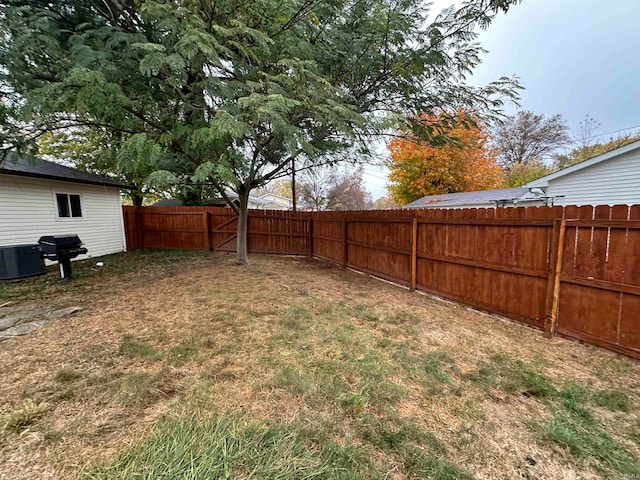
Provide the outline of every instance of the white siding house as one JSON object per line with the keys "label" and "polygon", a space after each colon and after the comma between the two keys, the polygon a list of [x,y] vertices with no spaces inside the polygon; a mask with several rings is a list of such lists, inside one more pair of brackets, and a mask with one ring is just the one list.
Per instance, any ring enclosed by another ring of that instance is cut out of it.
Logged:
{"label": "white siding house", "polygon": [[543,177],[526,185],[527,189],[541,188],[551,198],[556,198],[555,205],[597,205],[640,204],[640,140]]}
{"label": "white siding house", "polygon": [[[272,193],[267,193],[262,195],[249,195],[248,206],[251,209],[282,210],[290,210],[292,207],[292,200],[288,198]],[[229,189],[226,193],[229,198],[236,200],[238,199],[238,195]]]}
{"label": "white siding house", "polygon": [[523,187],[477,192],[471,192],[426,196],[405,206],[405,208],[486,208],[500,206],[579,205],[595,205],[640,204],[640,141],[636,141],[530,182]]}
{"label": "white siding house", "polygon": [[[248,204],[248,209],[279,210],[288,210],[292,209],[292,200],[276,194],[268,193],[260,196],[249,195]],[[182,206],[183,204],[181,200],[174,198],[159,200],[152,206],[162,206],[167,207]],[[222,198],[215,198],[213,199],[206,199],[205,205],[209,206],[228,207],[226,201]],[[239,205],[238,194],[229,189],[225,193],[234,204]]]}
{"label": "white siding house", "polygon": [[293,205],[292,199],[277,194],[271,193],[266,193],[258,197],[262,203],[262,207],[258,207],[263,209],[282,210],[288,210],[292,209]]}
{"label": "white siding house", "polygon": [[124,251],[126,247],[120,193],[121,188],[129,188],[106,177],[91,174],[40,159],[20,159],[16,162],[14,157],[5,160],[0,166],[0,246],[36,243],[41,236],[52,235],[77,234],[89,252],[78,259],[95,257]]}

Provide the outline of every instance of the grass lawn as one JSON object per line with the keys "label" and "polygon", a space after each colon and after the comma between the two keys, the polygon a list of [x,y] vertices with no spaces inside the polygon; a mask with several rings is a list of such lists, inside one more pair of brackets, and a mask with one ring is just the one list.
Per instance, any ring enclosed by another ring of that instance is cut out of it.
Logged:
{"label": "grass lawn", "polygon": [[167,479],[575,479],[640,477],[640,380],[638,363],[602,350],[561,339],[549,340],[527,327],[319,262],[296,258],[252,256],[249,267],[235,267],[231,256],[201,252],[151,252],[106,256],[104,268],[76,264],[72,283],[64,283],[53,274],[14,284],[0,284],[0,305],[10,301],[13,308],[82,306],[83,310],[21,337],[0,342],[0,436],[0,478]]}

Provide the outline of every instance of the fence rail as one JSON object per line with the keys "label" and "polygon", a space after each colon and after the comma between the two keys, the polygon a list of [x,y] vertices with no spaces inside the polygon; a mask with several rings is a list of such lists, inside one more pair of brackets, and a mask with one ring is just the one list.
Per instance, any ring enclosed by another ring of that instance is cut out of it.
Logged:
{"label": "fence rail", "polygon": [[[313,256],[405,285],[410,288],[429,292],[514,319],[544,330],[547,335],[559,334],[607,348],[640,359],[640,206],[612,206],[583,206],[486,209],[325,212],[250,211],[248,222],[248,249],[250,253],[294,254]],[[230,209],[209,207],[124,207],[125,229],[128,248],[167,248],[235,251],[237,218]]]}

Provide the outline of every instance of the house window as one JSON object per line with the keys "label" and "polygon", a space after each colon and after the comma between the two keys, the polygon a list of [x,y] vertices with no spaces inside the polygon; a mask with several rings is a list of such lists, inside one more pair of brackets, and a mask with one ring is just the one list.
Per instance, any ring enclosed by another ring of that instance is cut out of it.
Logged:
{"label": "house window", "polygon": [[81,218],[83,215],[81,201],[81,196],[78,194],[56,193],[57,213],[59,218]]}

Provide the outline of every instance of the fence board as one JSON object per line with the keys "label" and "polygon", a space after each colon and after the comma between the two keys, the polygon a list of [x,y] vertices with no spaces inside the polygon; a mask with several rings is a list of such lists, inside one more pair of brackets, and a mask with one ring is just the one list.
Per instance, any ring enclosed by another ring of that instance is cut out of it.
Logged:
{"label": "fence board", "polygon": [[[573,274],[577,276],[587,276],[592,272],[594,265],[593,259],[591,257],[593,233],[593,229],[589,228],[576,226],[575,259],[573,270]],[[593,206],[582,206],[578,208],[576,219],[593,219]]]}
{"label": "fence board", "polygon": [[635,349],[640,355],[640,296],[634,295],[622,294],[622,300],[620,322],[618,328],[618,333],[617,344],[623,347]]}
{"label": "fence board", "polygon": [[[604,280],[611,282],[624,283],[624,262],[626,251],[627,237],[629,232],[628,229],[615,229],[609,229],[609,240],[606,265],[604,275]],[[628,217],[628,205],[618,205],[611,208],[611,220],[616,220],[627,221]]]}
{"label": "fence board", "polygon": [[601,342],[616,344],[618,335],[618,329],[620,293],[581,285],[563,282],[559,304],[558,323],[557,332],[570,335],[579,333],[580,337],[597,339]]}
{"label": "fence board", "polygon": [[[636,285],[640,285],[640,230],[629,230],[627,240],[625,253],[624,270],[625,274],[624,283]],[[633,205],[629,211],[629,220],[635,221],[640,220],[640,205]]]}

